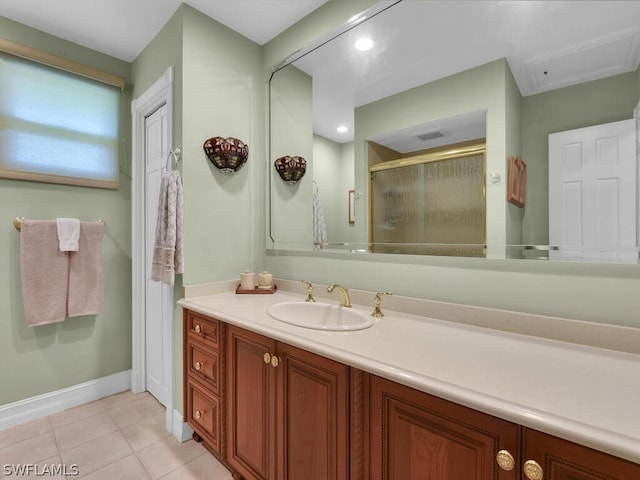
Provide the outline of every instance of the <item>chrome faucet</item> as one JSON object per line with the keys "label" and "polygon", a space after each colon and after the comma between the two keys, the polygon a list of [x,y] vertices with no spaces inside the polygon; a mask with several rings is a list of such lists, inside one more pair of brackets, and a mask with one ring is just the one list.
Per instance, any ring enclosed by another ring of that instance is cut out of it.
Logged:
{"label": "chrome faucet", "polygon": [[352,307],[349,296],[348,291],[349,289],[337,284],[333,284],[326,289],[327,293],[332,293],[335,288],[339,289],[340,295],[340,306],[345,307]]}

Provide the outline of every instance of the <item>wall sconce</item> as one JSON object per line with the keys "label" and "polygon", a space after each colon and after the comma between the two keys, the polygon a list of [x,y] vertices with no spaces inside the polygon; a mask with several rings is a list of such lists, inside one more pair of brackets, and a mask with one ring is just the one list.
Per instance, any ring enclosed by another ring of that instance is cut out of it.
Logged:
{"label": "wall sconce", "polygon": [[303,157],[297,156],[292,157],[290,156],[284,156],[275,160],[274,165],[280,176],[285,182],[292,185],[298,182],[304,175],[306,171],[306,161]]}
{"label": "wall sconce", "polygon": [[205,141],[203,147],[206,154],[210,161],[219,169],[225,173],[235,173],[248,161],[248,146],[240,140],[232,137],[225,138],[221,137],[212,137]]}

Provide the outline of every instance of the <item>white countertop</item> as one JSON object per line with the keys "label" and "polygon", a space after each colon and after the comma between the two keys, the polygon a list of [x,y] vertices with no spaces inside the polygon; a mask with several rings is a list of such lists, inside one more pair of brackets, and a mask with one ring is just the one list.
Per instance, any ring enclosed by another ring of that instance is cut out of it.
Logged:
{"label": "white countertop", "polygon": [[[368,329],[350,332],[328,332],[292,326],[271,318],[265,311],[271,303],[305,300],[303,295],[279,291],[272,295],[239,295],[231,292],[181,299],[178,305],[316,353],[380,376],[504,419],[636,462],[640,464],[640,355],[632,354],[515,334],[385,310],[385,316]],[[353,305],[369,315],[371,309]]]}

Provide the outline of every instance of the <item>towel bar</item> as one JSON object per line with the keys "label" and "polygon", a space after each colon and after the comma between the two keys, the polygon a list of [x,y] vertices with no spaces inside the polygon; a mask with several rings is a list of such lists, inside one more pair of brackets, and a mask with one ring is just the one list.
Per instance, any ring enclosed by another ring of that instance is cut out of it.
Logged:
{"label": "towel bar", "polygon": [[[17,231],[21,231],[23,217],[15,217],[13,220],[13,224],[15,228]],[[104,227],[106,227],[106,221],[99,219],[98,221],[103,224]]]}

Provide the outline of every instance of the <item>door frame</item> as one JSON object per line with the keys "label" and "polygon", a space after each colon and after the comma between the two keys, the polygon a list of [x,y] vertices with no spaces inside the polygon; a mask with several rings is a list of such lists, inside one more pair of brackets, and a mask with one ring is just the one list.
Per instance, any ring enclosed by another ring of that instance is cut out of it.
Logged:
{"label": "door frame", "polygon": [[[636,183],[637,187],[636,200],[637,204],[636,235],[636,245],[640,245],[640,100],[634,110],[633,114],[635,121],[636,158]],[[638,263],[640,263],[640,251],[638,251]]]}
{"label": "door frame", "polygon": [[[174,76],[173,66],[169,66],[162,76],[157,80],[142,94],[131,102],[132,126],[132,300],[132,367],[131,390],[135,393],[146,391],[146,314],[145,297],[146,281],[145,202],[146,194],[145,190],[146,168],[144,159],[145,149],[145,119],[163,105],[167,106],[168,149],[173,150],[173,98]],[[173,286],[163,284],[163,321],[162,330],[163,356],[162,375],[166,406],[166,430],[176,435],[174,420],[174,319],[175,310]]]}

